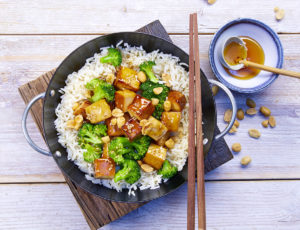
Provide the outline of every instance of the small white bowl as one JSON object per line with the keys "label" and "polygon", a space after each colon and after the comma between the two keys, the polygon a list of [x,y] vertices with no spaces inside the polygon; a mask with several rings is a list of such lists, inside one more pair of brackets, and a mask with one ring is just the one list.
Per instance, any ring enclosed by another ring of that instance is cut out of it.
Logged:
{"label": "small white bowl", "polygon": [[265,55],[265,65],[266,65],[278,68],[282,68],[283,60],[283,49],[278,36],[269,26],[259,21],[252,19],[245,18],[232,21],[220,28],[214,36],[209,48],[209,58],[211,67],[216,77],[225,85],[232,90],[242,93],[252,93],[260,91],[264,89],[272,83],[278,76],[278,74],[270,73],[262,70],[256,77],[246,80],[239,80],[229,75],[224,68],[220,60],[219,56],[225,41],[232,37],[247,36],[256,40],[263,48]]}

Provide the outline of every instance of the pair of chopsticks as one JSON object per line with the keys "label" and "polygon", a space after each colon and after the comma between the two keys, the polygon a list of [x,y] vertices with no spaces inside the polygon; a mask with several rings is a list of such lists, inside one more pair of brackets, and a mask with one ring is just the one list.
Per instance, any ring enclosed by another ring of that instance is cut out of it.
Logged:
{"label": "pair of chopsticks", "polygon": [[[196,116],[196,134],[197,146],[196,150],[197,156],[197,193],[198,215],[198,229],[206,229],[205,199],[204,174],[204,161],[203,148],[202,125],[202,111],[201,90],[200,69],[199,48],[198,33],[197,14],[190,14],[189,39],[189,126],[188,149],[189,152],[188,157],[188,193],[187,216],[187,229],[191,230],[195,229],[195,146],[195,124],[194,120]],[[196,106],[196,115],[194,114],[195,110]]]}

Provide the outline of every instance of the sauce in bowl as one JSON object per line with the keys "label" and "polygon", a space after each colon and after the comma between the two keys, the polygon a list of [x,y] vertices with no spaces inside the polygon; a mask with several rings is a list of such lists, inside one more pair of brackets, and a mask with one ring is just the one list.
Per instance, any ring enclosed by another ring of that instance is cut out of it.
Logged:
{"label": "sauce in bowl", "polygon": [[[231,65],[233,65],[238,64],[240,60],[244,59],[260,64],[264,64],[265,59],[265,55],[263,50],[259,43],[255,40],[252,38],[244,36],[240,36],[240,37],[243,41],[244,42],[247,49],[247,52],[245,56],[245,50],[243,46],[234,42],[227,45],[224,50],[224,57],[227,63]],[[234,70],[228,69],[224,67],[227,73],[231,76],[238,79],[245,80],[250,79],[258,75],[260,71],[261,70],[249,67],[245,67],[239,70]]]}

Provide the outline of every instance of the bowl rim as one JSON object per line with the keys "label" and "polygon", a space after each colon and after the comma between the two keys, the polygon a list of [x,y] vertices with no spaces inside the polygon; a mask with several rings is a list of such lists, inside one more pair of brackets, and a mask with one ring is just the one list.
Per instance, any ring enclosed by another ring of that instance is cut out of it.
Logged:
{"label": "bowl rim", "polygon": [[242,93],[254,93],[259,92],[263,90],[269,86],[278,78],[279,74],[272,74],[271,78],[267,81],[262,84],[252,88],[241,88],[237,86],[230,83],[223,78],[219,72],[216,66],[213,52],[215,49],[216,43],[218,39],[224,31],[231,27],[231,26],[242,23],[248,23],[253,24],[260,27],[269,33],[270,35],[273,39],[277,47],[278,59],[276,66],[278,68],[282,68],[283,62],[283,48],[280,39],[275,31],[269,26],[262,22],[255,19],[249,18],[238,18],[227,23],[220,28],[215,34],[212,39],[210,43],[209,50],[209,59],[210,65],[214,74],[218,80],[224,84],[224,85],[233,90]]}

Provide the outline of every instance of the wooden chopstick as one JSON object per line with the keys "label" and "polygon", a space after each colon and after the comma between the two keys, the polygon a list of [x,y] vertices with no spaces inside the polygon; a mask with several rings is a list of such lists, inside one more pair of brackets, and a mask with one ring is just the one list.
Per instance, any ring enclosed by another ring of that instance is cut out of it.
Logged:
{"label": "wooden chopstick", "polygon": [[197,186],[198,222],[198,229],[206,230],[206,223],[205,200],[205,190],[204,169],[204,165],[203,142],[202,118],[202,116],[201,80],[200,61],[199,52],[198,29],[197,19],[197,15],[195,12],[193,15],[194,37],[195,62],[195,81],[196,87],[195,85],[196,91],[196,128],[197,152],[196,150],[197,156]]}
{"label": "wooden chopstick", "polygon": [[194,99],[195,95],[194,90],[194,57],[193,52],[194,54],[193,33],[193,17],[191,13],[190,17],[189,32],[189,89],[189,117],[188,140],[188,189],[187,212],[187,230],[191,230],[195,229],[195,132],[194,111],[195,111],[194,107]]}

